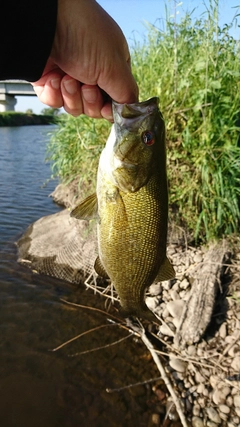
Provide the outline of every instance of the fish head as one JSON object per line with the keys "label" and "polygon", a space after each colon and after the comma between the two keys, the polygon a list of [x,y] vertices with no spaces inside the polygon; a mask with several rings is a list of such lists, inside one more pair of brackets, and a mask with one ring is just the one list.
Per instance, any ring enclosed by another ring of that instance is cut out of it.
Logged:
{"label": "fish head", "polygon": [[154,97],[146,101],[132,104],[119,104],[113,101],[113,111],[115,135],[115,142],[113,146],[113,152],[112,173],[114,180],[121,191],[128,192],[136,192],[147,183],[152,174],[159,163],[159,158],[162,150],[162,155],[165,156],[165,128],[163,119],[158,107],[158,98]]}

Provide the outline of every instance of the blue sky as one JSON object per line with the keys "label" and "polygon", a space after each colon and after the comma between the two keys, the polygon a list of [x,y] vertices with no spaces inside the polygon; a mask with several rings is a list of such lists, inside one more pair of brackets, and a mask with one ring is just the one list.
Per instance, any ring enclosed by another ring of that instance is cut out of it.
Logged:
{"label": "blue sky", "polygon": [[[193,17],[201,16],[209,5],[209,0],[183,0],[182,2],[175,0],[98,0],[98,2],[113,18],[120,26],[130,46],[133,44],[133,40],[142,40],[147,32],[145,24],[148,22],[162,27],[165,15],[165,5],[167,5],[169,11],[173,16],[176,9],[178,19],[184,16],[186,11],[193,12]],[[235,14],[240,12],[240,0],[219,0],[219,21],[220,25],[231,22]],[[46,106],[39,101],[36,97],[17,97],[18,101],[15,108],[16,111],[25,111],[30,107],[37,115]],[[236,27],[231,34],[238,39],[240,38],[240,28]],[[238,19],[240,23],[240,18]]]}

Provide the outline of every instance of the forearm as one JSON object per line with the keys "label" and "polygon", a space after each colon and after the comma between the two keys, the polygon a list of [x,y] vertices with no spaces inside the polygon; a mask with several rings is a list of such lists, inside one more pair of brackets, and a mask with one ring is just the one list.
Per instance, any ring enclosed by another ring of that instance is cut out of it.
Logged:
{"label": "forearm", "polygon": [[43,0],[36,2],[29,0],[19,1],[21,0],[8,0],[1,4],[0,46],[1,57],[0,58],[0,79],[22,79],[32,81],[38,80],[42,74],[44,68],[51,51],[53,41],[56,27],[57,11],[57,0]]}

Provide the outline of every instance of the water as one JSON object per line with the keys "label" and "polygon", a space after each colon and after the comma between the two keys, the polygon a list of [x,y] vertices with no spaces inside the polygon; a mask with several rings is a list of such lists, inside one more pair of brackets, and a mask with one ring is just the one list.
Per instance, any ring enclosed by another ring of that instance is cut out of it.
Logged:
{"label": "water", "polygon": [[[36,126],[32,127],[0,128],[0,397],[0,427],[25,427],[130,426],[147,426],[149,417],[148,388],[143,386],[110,394],[106,392],[106,388],[120,387],[159,375],[146,358],[146,351],[141,344],[131,337],[114,346],[93,352],[73,357],[74,353],[85,351],[108,344],[127,336],[129,332],[110,324],[102,314],[85,309],[72,307],[62,302],[61,298],[80,304],[104,309],[104,301],[85,289],[84,285],[74,286],[53,278],[37,275],[18,264],[15,242],[28,225],[42,216],[58,212],[60,208],[47,196],[54,190],[56,182],[51,181],[45,186],[43,185],[51,175],[49,165],[44,162],[46,142],[49,138],[48,134],[52,127]],[[55,352],[51,350],[75,336],[103,325],[107,325],[93,331]]]}

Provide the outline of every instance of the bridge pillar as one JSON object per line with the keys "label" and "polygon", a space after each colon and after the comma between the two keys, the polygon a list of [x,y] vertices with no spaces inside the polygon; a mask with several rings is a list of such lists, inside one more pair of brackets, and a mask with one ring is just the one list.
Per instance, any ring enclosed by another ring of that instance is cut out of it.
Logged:
{"label": "bridge pillar", "polygon": [[10,111],[14,111],[14,108],[17,102],[17,101],[13,95],[3,94],[5,93],[0,93],[0,112]]}

